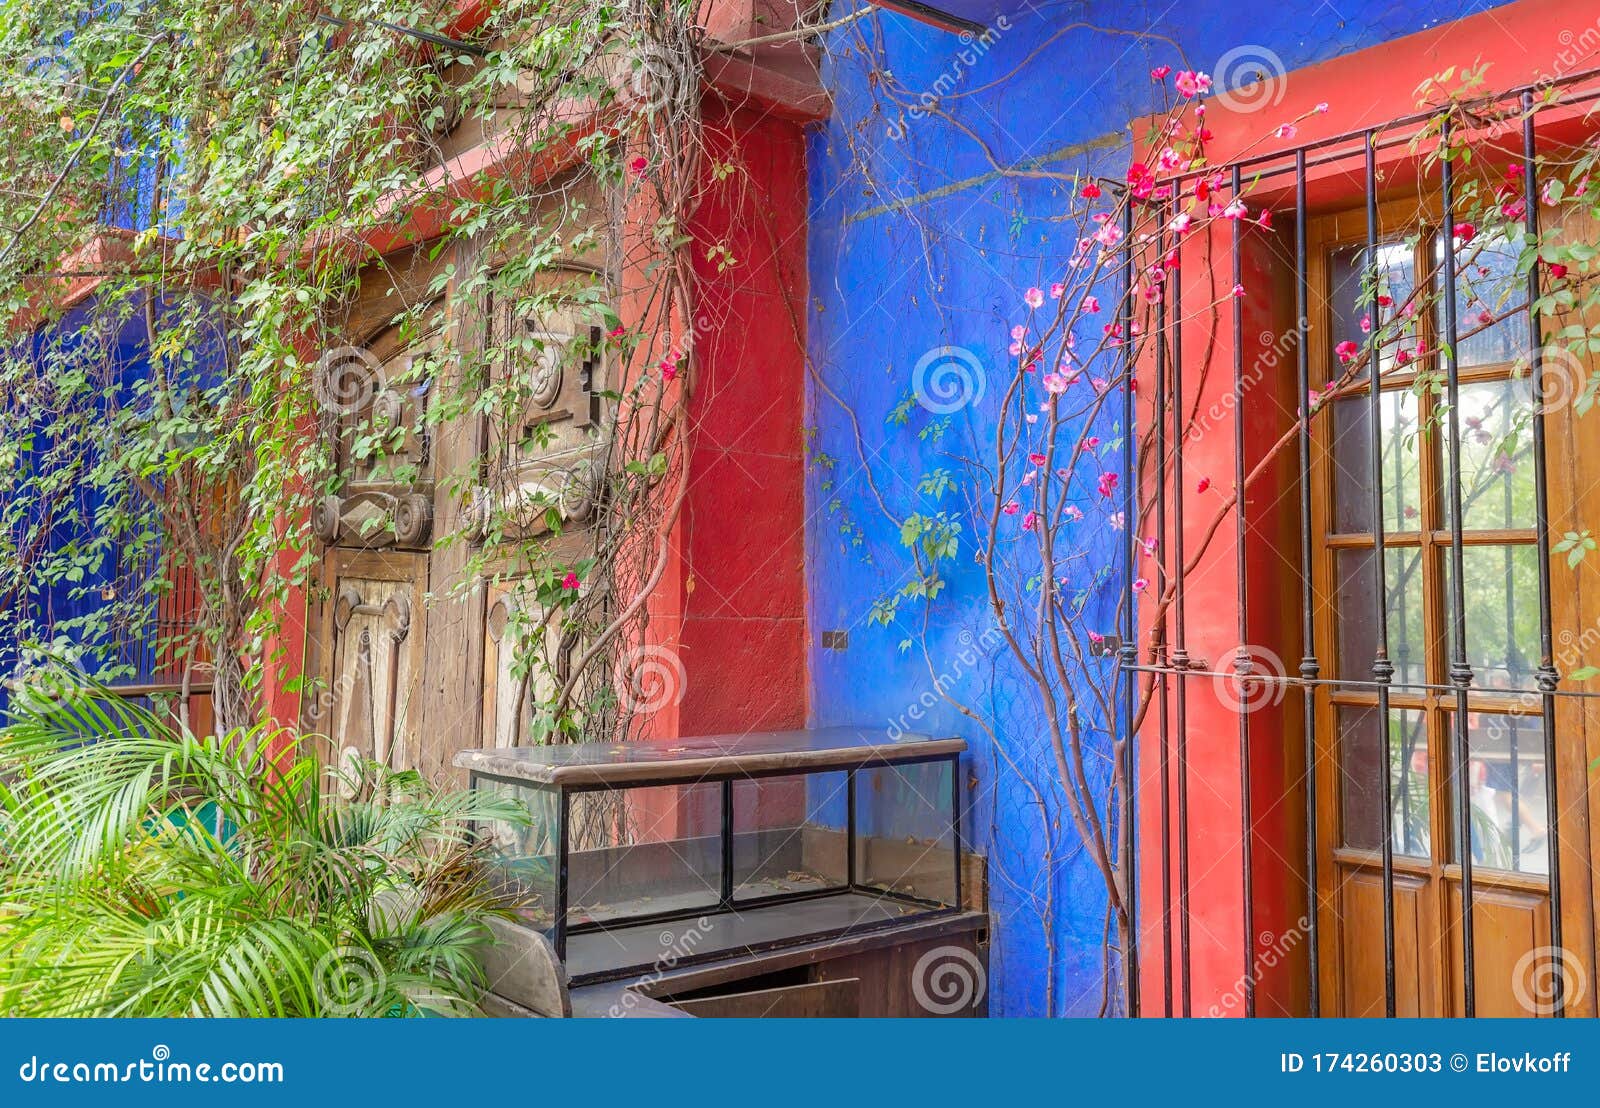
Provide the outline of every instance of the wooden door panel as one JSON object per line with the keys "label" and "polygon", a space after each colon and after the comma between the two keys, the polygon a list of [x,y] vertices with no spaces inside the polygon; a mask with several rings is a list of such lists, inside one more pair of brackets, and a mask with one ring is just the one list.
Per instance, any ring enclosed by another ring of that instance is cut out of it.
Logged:
{"label": "wooden door panel", "polygon": [[[1549,944],[1549,905],[1544,891],[1486,886],[1481,875],[1474,875],[1474,930],[1476,1015],[1480,1017],[1525,1017],[1550,1014],[1539,1001],[1540,987],[1538,975],[1545,958],[1539,952]],[[1461,892],[1459,881],[1450,879],[1444,896],[1448,942],[1448,959],[1452,980],[1452,1015],[1464,1015],[1460,916]]]}
{"label": "wooden door panel", "polygon": [[[1383,880],[1381,872],[1364,869],[1346,870],[1339,888],[1340,936],[1340,992],[1344,1017],[1381,1017],[1386,1014],[1385,993]],[[1432,931],[1425,879],[1396,873],[1394,883],[1396,1011],[1399,1016],[1432,1015],[1435,985],[1425,937]]]}
{"label": "wooden door panel", "polygon": [[329,739],[328,764],[343,767],[355,760],[376,760],[397,769],[418,769],[417,728],[424,639],[424,598],[417,574],[426,570],[422,556],[384,555],[340,551],[335,554],[326,576],[329,598],[321,609],[321,689],[307,708],[307,723]]}

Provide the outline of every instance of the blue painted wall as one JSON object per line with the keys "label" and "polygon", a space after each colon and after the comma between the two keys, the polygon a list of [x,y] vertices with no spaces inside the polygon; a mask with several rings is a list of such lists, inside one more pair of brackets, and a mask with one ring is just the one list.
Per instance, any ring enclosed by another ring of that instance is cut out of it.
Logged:
{"label": "blue painted wall", "polygon": [[[882,14],[832,33],[825,74],[836,111],[810,142],[811,353],[815,375],[807,407],[814,455],[808,488],[811,615],[815,643],[823,630],[849,630],[848,650],[813,650],[812,701],[816,723],[881,723],[886,729],[960,734],[971,742],[968,835],[988,857],[995,929],[990,982],[991,1011],[1002,1016],[1045,1014],[1048,975],[1054,973],[1053,1015],[1094,1015],[1101,1008],[1104,895],[1066,820],[1046,826],[1039,804],[1060,812],[1038,707],[993,634],[967,501],[973,482],[936,499],[917,490],[920,476],[942,467],[961,475],[960,456],[983,457],[1001,387],[945,416],[914,406],[904,427],[891,424],[890,415],[911,393],[914,368],[931,350],[959,347],[998,384],[1005,380],[1009,328],[1021,319],[1023,290],[1050,284],[1072,250],[1050,218],[1066,207],[1064,182],[1000,178],[990,162],[1121,175],[1115,150],[1083,149],[1157,107],[1148,70],[1161,63],[1216,72],[1227,52],[1243,47],[1242,59],[1275,56],[1288,71],[1497,6],[1484,0],[1416,0],[1406,3],[1193,0],[1185,4],[1013,2],[1008,26],[960,60],[961,39],[898,15]],[[905,604],[887,629],[868,620],[874,603],[903,586],[911,569],[897,521],[940,509],[968,516],[947,590],[929,606]],[[870,73],[887,68],[907,90],[945,89],[944,106],[960,123],[883,115]],[[1110,623],[1119,577],[1069,581],[1077,600]],[[1115,566],[1102,510],[1099,526],[1084,527],[1085,565]],[[938,683],[993,722],[998,743],[933,692]],[[1112,444],[1119,429],[1110,423],[1101,433]]]}

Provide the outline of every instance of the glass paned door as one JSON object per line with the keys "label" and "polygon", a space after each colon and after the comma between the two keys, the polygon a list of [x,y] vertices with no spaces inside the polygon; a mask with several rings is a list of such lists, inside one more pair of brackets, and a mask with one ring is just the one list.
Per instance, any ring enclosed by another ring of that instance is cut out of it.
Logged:
{"label": "glass paned door", "polygon": [[[1381,851],[1386,838],[1393,851],[1395,937],[1407,954],[1396,986],[1401,1013],[1451,1014],[1461,962],[1453,929],[1460,897],[1459,804],[1468,805],[1476,897],[1503,896],[1538,913],[1548,861],[1543,724],[1534,679],[1539,660],[1539,602],[1529,383],[1522,374],[1526,323],[1494,321],[1506,302],[1516,256],[1488,237],[1456,246],[1460,278],[1456,291],[1461,475],[1452,472],[1438,261],[1447,245],[1437,228],[1411,228],[1376,249],[1324,240],[1315,359],[1325,411],[1316,419],[1319,654],[1330,661],[1335,683],[1318,712],[1319,744],[1336,772],[1323,775],[1322,894],[1346,953],[1382,945]],[[1452,508],[1459,487],[1466,657],[1471,670],[1464,791],[1457,788],[1456,696],[1450,678],[1454,586]],[[1340,1015],[1382,1015],[1385,990],[1370,958],[1351,955],[1329,970]],[[1386,719],[1381,715],[1375,670],[1381,617],[1393,672]],[[1493,913],[1475,935],[1479,949],[1521,943],[1525,935],[1496,932]],[[1378,335],[1376,380],[1362,350]]]}

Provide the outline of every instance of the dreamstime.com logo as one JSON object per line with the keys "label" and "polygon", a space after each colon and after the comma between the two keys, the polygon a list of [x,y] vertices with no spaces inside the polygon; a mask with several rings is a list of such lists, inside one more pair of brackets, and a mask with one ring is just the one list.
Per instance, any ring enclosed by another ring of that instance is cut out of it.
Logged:
{"label": "dreamstime.com logo", "polygon": [[623,992],[621,998],[608,1009],[608,1017],[620,1018],[639,1005],[652,986],[658,983],[682,962],[688,959],[694,951],[715,929],[715,923],[708,917],[701,917],[692,925],[682,931],[664,930],[657,937],[662,951],[655,960],[651,972],[638,979]]}
{"label": "dreamstime.com logo", "polygon": [[1560,1006],[1570,1009],[1584,998],[1586,987],[1586,980],[1580,960],[1568,949],[1546,946],[1531,950],[1524,954],[1513,967],[1511,984],[1513,995],[1521,1007],[1531,1015],[1548,1016],[1557,1011],[1559,995]]}
{"label": "dreamstime.com logo", "polygon": [[684,665],[678,654],[666,647],[652,645],[633,648],[622,660],[619,685],[619,699],[622,707],[631,714],[648,715],[682,702],[687,688],[687,677]]}
{"label": "dreamstime.com logo", "polygon": [[[1565,346],[1545,345],[1539,351],[1539,403],[1535,409],[1536,413],[1547,416],[1562,411],[1580,400],[1589,389],[1589,370],[1583,359]],[[1532,366],[1526,355],[1518,361],[1513,371],[1513,377],[1531,378]]]}
{"label": "dreamstime.com logo", "polygon": [[1255,44],[1243,44],[1227,51],[1215,64],[1212,71],[1213,88],[1220,90],[1214,97],[1216,103],[1233,111],[1247,113],[1275,107],[1283,102],[1286,92],[1286,67],[1282,57],[1266,46]]}
{"label": "dreamstime.com logo", "polygon": [[963,947],[941,946],[926,952],[915,964],[912,975],[912,994],[917,1003],[930,1014],[944,1016],[975,1008],[986,994],[987,978],[983,963],[975,953]]}
{"label": "dreamstime.com logo", "polygon": [[387,976],[378,958],[369,951],[358,947],[344,946],[329,951],[318,960],[313,972],[313,985],[325,1016],[346,1017],[369,1012],[387,988]]}
{"label": "dreamstime.com logo", "polygon": [[937,415],[951,414],[981,401],[986,387],[985,373],[977,355],[964,347],[942,346],[928,351],[919,359],[913,371],[912,387],[915,398],[923,408]]}
{"label": "dreamstime.com logo", "polygon": [[1286,670],[1282,660],[1275,652],[1263,647],[1246,644],[1226,653],[1219,661],[1219,668],[1213,679],[1214,691],[1220,703],[1235,712],[1252,712],[1261,708],[1277,706],[1284,700]]}
{"label": "dreamstime.com logo", "polygon": [[375,356],[365,349],[352,346],[339,346],[326,351],[317,362],[313,377],[313,385],[317,406],[325,412],[338,415],[353,415],[367,408],[387,385],[381,364]]}
{"label": "dreamstime.com logo", "polygon": [[35,711],[43,711],[71,694],[89,688],[90,682],[82,652],[72,647],[25,648],[9,674],[1,681],[14,707]]}
{"label": "dreamstime.com logo", "polygon": [[256,1061],[196,1062],[172,1061],[170,1048],[163,1044],[152,1047],[149,1057],[123,1062],[100,1060],[59,1061],[31,1056],[18,1067],[18,1078],[29,1084],[174,1084],[209,1083],[236,1084],[282,1084],[286,1081],[283,1063]]}

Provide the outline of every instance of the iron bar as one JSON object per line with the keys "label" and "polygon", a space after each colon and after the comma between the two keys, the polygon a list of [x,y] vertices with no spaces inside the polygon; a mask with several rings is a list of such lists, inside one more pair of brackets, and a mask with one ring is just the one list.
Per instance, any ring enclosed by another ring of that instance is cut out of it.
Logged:
{"label": "iron bar", "polygon": [[[1301,415],[1298,442],[1301,521],[1302,658],[1298,670],[1303,681],[1317,682],[1320,670],[1315,651],[1315,600],[1312,540],[1311,458],[1308,341],[1308,314],[1306,156],[1303,147],[1295,152],[1296,258],[1295,264],[1297,344],[1297,378]],[[1308,686],[1303,697],[1303,742],[1305,763],[1306,811],[1305,833],[1309,980],[1308,985],[1309,1015],[1320,1016],[1320,953],[1318,872],[1315,689]]]}
{"label": "iron bar", "polygon": [[[1232,280],[1234,292],[1232,305],[1235,522],[1238,645],[1235,662],[1235,673],[1248,676],[1253,666],[1249,644],[1246,543],[1243,318],[1242,279],[1242,220],[1232,220]],[[1240,775],[1241,877],[1245,1008],[1247,1018],[1256,1015],[1253,886],[1253,828],[1250,770],[1250,723],[1251,703],[1245,691],[1247,686],[1239,682],[1238,711]],[[1236,202],[1241,194],[1240,168],[1234,166],[1231,176],[1231,194]]]}
{"label": "iron bar", "polygon": [[1137,839],[1137,770],[1135,725],[1138,674],[1132,669],[1137,663],[1135,593],[1132,584],[1136,578],[1138,563],[1137,546],[1141,530],[1134,495],[1134,377],[1136,370],[1132,332],[1135,290],[1135,261],[1132,247],[1134,226],[1132,199],[1125,197],[1123,219],[1124,242],[1129,244],[1124,268],[1123,343],[1125,380],[1122,401],[1123,512],[1126,541],[1124,546],[1126,594],[1122,641],[1119,650],[1119,664],[1123,678],[1124,762],[1125,793],[1122,801],[1127,850],[1124,861],[1128,946],[1123,953],[1129,1016],[1140,1015],[1138,945],[1139,941]]}
{"label": "iron bar", "polygon": [[1183,375],[1182,256],[1182,235],[1175,235],[1172,251],[1174,264],[1170,267],[1172,337],[1171,344],[1173,466],[1174,478],[1173,511],[1173,563],[1175,570],[1174,636],[1171,662],[1176,674],[1175,716],[1177,772],[1179,951],[1181,982],[1181,1014],[1187,1018],[1192,1012],[1191,922],[1190,906],[1187,699],[1187,672],[1190,660],[1186,647],[1186,587],[1184,527],[1185,482],[1184,447],[1185,429]]}
{"label": "iron bar", "polygon": [[731,908],[734,900],[734,796],[732,779],[726,779],[721,784],[721,816],[720,839],[721,868],[720,881],[720,902],[724,909]]}
{"label": "iron bar", "polygon": [[552,944],[557,958],[565,962],[567,951],[568,909],[570,874],[569,858],[570,848],[570,806],[573,793],[561,788],[557,794],[558,805],[557,824],[557,883]]}
{"label": "iron bar", "polygon": [[856,812],[857,802],[857,790],[856,769],[849,769],[847,773],[846,800],[847,805],[846,822],[846,852],[847,886],[854,887],[857,882],[857,816]]}
{"label": "iron bar", "polygon": [[1469,691],[1472,675],[1466,647],[1462,483],[1459,402],[1460,395],[1456,298],[1457,274],[1455,254],[1454,177],[1450,152],[1451,118],[1447,113],[1441,123],[1440,148],[1441,152],[1444,334],[1439,353],[1445,361],[1448,416],[1449,489],[1451,545],[1450,678],[1455,691],[1453,772],[1457,821],[1456,842],[1462,878],[1460,912],[1463,971],[1463,1013],[1468,1017],[1475,1016],[1475,969],[1469,764]]}
{"label": "iron bar", "polygon": [[[1558,958],[1563,952],[1557,752],[1555,736],[1555,698],[1560,678],[1554,663],[1553,646],[1550,532],[1544,401],[1542,327],[1537,306],[1541,291],[1537,256],[1528,273],[1528,329],[1534,469],[1541,659],[1535,680],[1540,691],[1545,763],[1546,827],[1550,905],[1550,945]],[[1523,111],[1523,159],[1527,240],[1530,245],[1538,241],[1538,190],[1532,91],[1524,91],[1520,97]],[[1564,967],[1558,966],[1553,974],[1553,1015],[1565,1017]]]}
{"label": "iron bar", "polygon": [[949,770],[951,782],[951,825],[952,851],[954,864],[953,885],[953,902],[951,906],[959,910],[964,907],[963,898],[961,802],[960,754],[951,754],[949,758]]}
{"label": "iron bar", "polygon": [[[1170,1019],[1174,1013],[1173,993],[1172,865],[1171,852],[1171,740],[1168,709],[1168,678],[1164,671],[1157,676],[1154,687],[1159,693],[1160,710],[1158,721],[1160,788],[1160,839],[1162,910],[1164,1015]],[[1156,532],[1159,554],[1156,565],[1156,596],[1164,597],[1166,582],[1165,564],[1167,535],[1166,454],[1165,436],[1166,430],[1167,330],[1168,308],[1166,292],[1163,288],[1159,306],[1156,345],[1156,381],[1152,417],[1156,459]],[[1167,654],[1166,618],[1163,612],[1162,622],[1152,629],[1154,662],[1165,670]],[[1156,240],[1158,263],[1165,257],[1165,234],[1158,230]]]}
{"label": "iron bar", "polygon": [[1385,1012],[1388,1018],[1396,1016],[1393,845],[1389,684],[1395,671],[1388,654],[1383,461],[1380,291],[1382,270],[1379,259],[1374,132],[1368,132],[1364,160],[1366,203],[1366,254],[1368,289],[1366,299],[1369,313],[1368,400],[1371,452],[1374,596],[1376,609],[1375,650],[1372,672],[1377,685],[1377,714],[1383,754],[1380,771],[1382,807],[1381,836]]}

